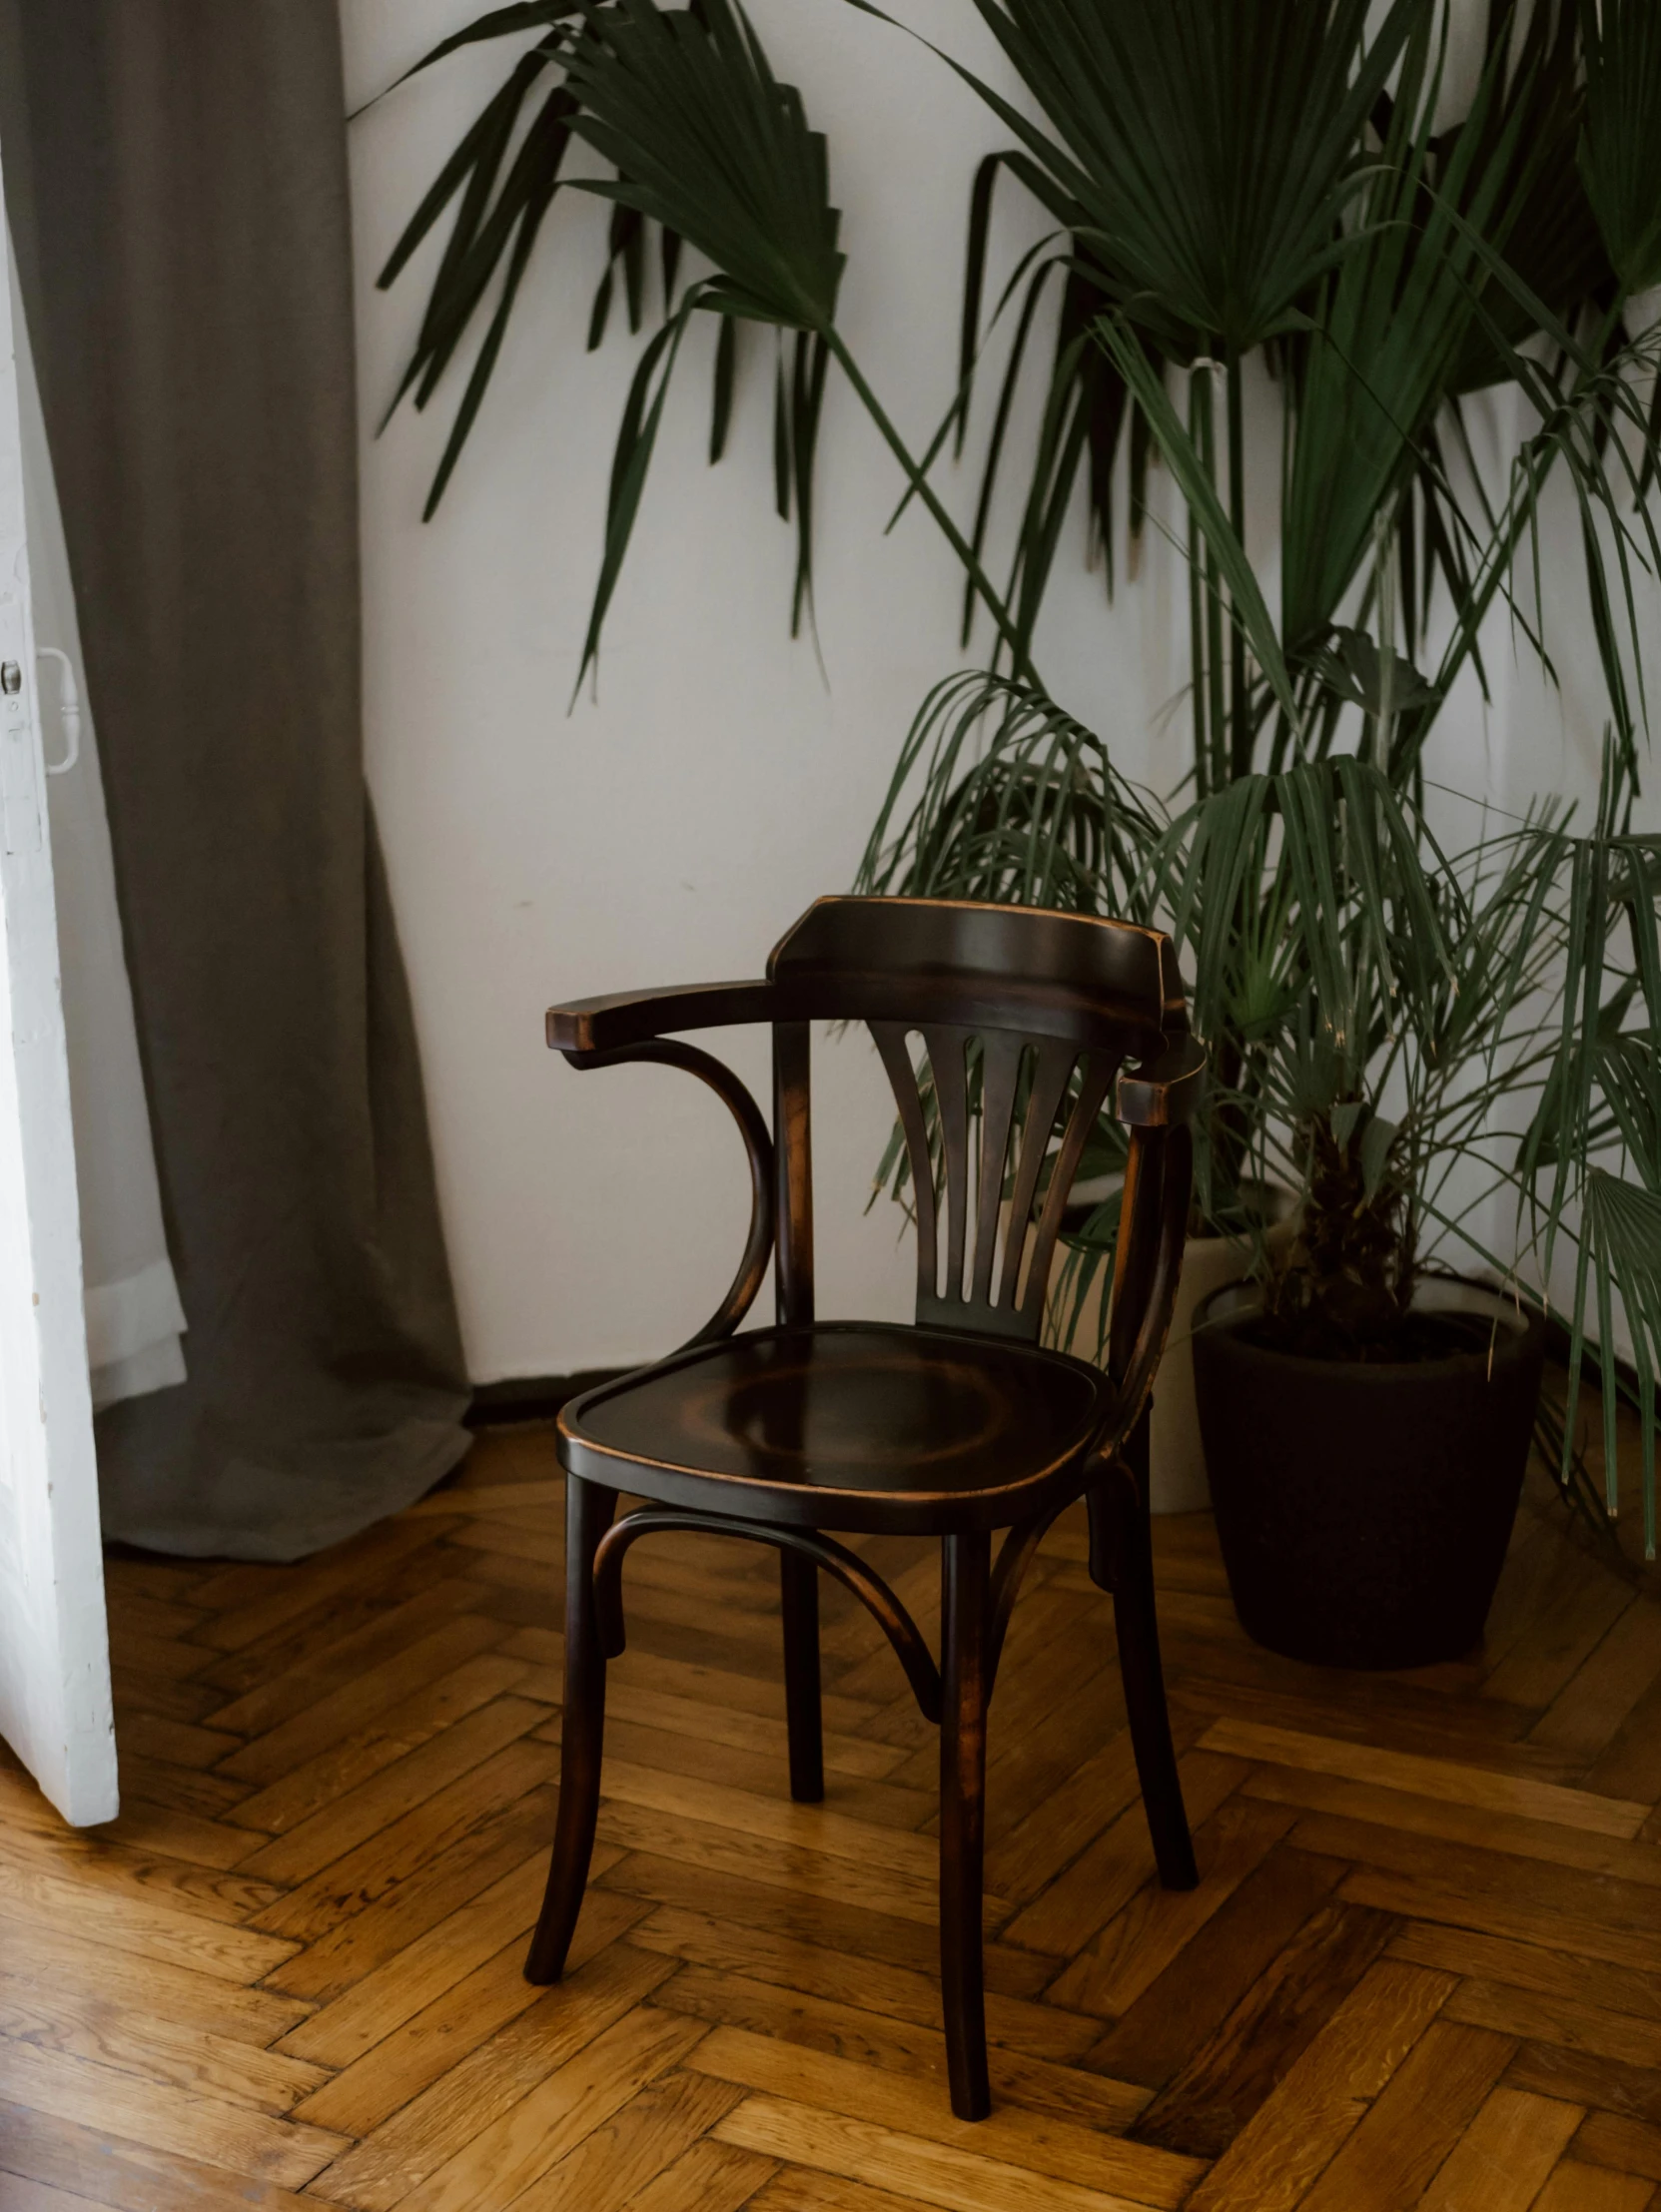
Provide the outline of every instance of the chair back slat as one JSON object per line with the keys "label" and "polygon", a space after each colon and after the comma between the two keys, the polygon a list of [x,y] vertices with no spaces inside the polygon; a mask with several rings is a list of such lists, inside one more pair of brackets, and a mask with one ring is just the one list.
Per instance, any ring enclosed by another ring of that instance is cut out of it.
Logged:
{"label": "chair back slat", "polygon": [[[1007,1033],[991,1033],[981,1040],[980,1168],[976,1202],[976,1240],[971,1305],[989,1305],[992,1301],[991,1284],[1007,1175],[1010,1136],[1016,1110],[1019,1082],[1028,1047],[1025,1038]],[[1012,1215],[1010,1235],[1015,1235]]]}
{"label": "chair back slat", "polygon": [[917,1237],[917,1296],[919,1303],[938,1294],[938,1252],[934,1164],[928,1136],[921,1092],[913,1068],[903,1023],[871,1023],[870,1028],[893,1090],[900,1116],[910,1170]]}
{"label": "chair back slat", "polygon": [[[917,1321],[1033,1341],[1041,1334],[1049,1279],[1069,1197],[1093,1129],[1127,1058],[1142,1060],[1186,1027],[1186,1006],[1169,940],[1151,929],[1090,917],[944,901],[845,898],[820,900],[777,946],[767,968],[799,1036],[809,1019],[866,1021],[893,1090],[906,1151],[917,1232]],[[781,1130],[780,1176],[806,1192],[804,1076],[800,1158],[786,1163],[796,1136]]]}
{"label": "chair back slat", "polygon": [[[1076,1061],[1073,1049],[1043,1039],[1033,1047],[1034,1073],[1021,1148],[1011,1199],[1010,1223],[998,1296],[999,1304],[1014,1308],[1021,1286],[1022,1265],[1027,1245],[1024,1227],[1030,1221],[1038,1183]],[[1017,1234],[1017,1224],[1023,1224],[1023,1232]]]}
{"label": "chair back slat", "polygon": [[1121,1064],[1118,1058],[1092,1053],[1084,1062],[1083,1077],[1052,1173],[1044,1207],[1034,1237],[1022,1310],[1029,1320],[1031,1335],[1036,1339],[1043,1322],[1044,1299],[1066,1208],[1086,1144],[1112,1089]]}
{"label": "chair back slat", "polygon": [[937,1283],[936,1295],[950,1300],[960,1298],[968,1225],[969,1095],[966,1060],[969,1037],[962,1029],[931,1025],[922,1030],[933,1087],[943,1166],[946,1203],[947,1243],[944,1284]]}

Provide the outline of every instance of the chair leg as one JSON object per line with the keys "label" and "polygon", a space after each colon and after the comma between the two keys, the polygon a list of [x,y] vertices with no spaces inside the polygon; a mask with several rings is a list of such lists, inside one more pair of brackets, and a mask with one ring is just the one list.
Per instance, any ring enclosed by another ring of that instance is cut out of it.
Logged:
{"label": "chair leg", "polygon": [[985,2032],[982,1936],[987,1692],[986,1665],[990,1539],[984,1531],[943,1538],[943,1704],[941,1728],[940,1920],[942,1987],[951,2100],[954,2113],[963,2120],[979,2120],[991,2111]]}
{"label": "chair leg", "polygon": [[561,1774],[554,1843],[544,1899],[523,1970],[527,1981],[546,1984],[560,1980],[583,1898],[595,1832],[600,1791],[606,1670],[597,1635],[592,1576],[594,1553],[614,1514],[616,1491],[566,1476],[566,1586]]}
{"label": "chair leg", "polygon": [[818,1569],[813,1560],[785,1549],[779,1553],[790,1786],[793,1801],[818,1804],[824,1798],[818,1589]]}
{"label": "chair leg", "polygon": [[[1161,1883],[1168,1889],[1193,1889],[1199,1880],[1172,1737],[1163,1676],[1155,1598],[1149,1493],[1150,1414],[1146,1413],[1130,1439],[1124,1460],[1135,1485],[1120,1474],[1103,1486],[1103,1518],[1113,1523],[1115,1625],[1132,1742]],[[1094,1523],[1099,1499],[1092,1498]]]}

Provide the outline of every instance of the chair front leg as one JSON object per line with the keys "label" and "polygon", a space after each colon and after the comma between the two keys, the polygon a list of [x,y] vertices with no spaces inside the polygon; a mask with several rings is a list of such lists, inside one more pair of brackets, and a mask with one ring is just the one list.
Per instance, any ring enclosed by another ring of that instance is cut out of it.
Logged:
{"label": "chair front leg", "polygon": [[943,2003],[952,2108],[959,2118],[977,2121],[991,2110],[985,2034],[982,1936],[990,1539],[984,1531],[943,1537],[943,1705],[941,1726],[940,1926]]}
{"label": "chair front leg", "polygon": [[593,1589],[594,1553],[614,1514],[616,1491],[566,1476],[566,1588],[560,1788],[553,1850],[543,1903],[524,1966],[525,1978],[534,1983],[554,1983],[561,1977],[583,1898],[596,1828],[603,1746],[605,1663],[599,1643]]}
{"label": "chair front leg", "polygon": [[1092,1531],[1092,1570],[1095,1574],[1099,1526],[1112,1562],[1116,1633],[1133,1750],[1161,1882],[1168,1889],[1193,1889],[1199,1878],[1181,1786],[1165,1690],[1156,1610],[1149,1500],[1150,1405],[1129,1437],[1121,1466],[1110,1472],[1089,1499]]}
{"label": "chair front leg", "polygon": [[790,1788],[793,1801],[818,1804],[824,1798],[818,1569],[813,1560],[786,1548],[779,1552]]}

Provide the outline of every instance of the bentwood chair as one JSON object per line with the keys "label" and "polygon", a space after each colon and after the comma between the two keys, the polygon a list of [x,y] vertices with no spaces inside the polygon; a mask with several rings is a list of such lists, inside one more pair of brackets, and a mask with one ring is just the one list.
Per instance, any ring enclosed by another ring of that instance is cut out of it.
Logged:
{"label": "bentwood chair", "polygon": [[[560,1792],[550,1879],[524,1970],[533,1982],[560,1978],[585,1887],[601,1791],[605,1666],[625,1648],[620,1579],[629,1547],[658,1530],[695,1529],[754,1539],[779,1550],[791,1796],[807,1803],[823,1798],[817,1575],[827,1572],[868,1606],[893,1646],[925,1716],[940,1725],[940,1919],[943,2002],[953,2111],[970,2120],[990,2111],[981,1975],[986,1722],[1001,1650],[1022,1575],[1055,1515],[1082,1496],[1089,1506],[1091,1577],[1112,1594],[1132,1741],[1162,1882],[1192,1888],[1197,1877],[1165,1703],[1154,1601],[1147,1479],[1149,1393],[1171,1316],[1190,1201],[1193,1111],[1204,1076],[1170,940],[1126,923],[1030,909],[912,899],[822,898],[773,950],[764,979],[590,1000],[550,1011],[547,1041],[579,1070],[647,1060],[681,1068],[709,1085],[733,1111],[748,1149],[753,1195],[749,1237],[735,1281],[706,1327],[668,1359],[582,1394],[560,1413],[558,1451],[567,1476],[565,1680]],[[814,1321],[810,1153],[809,1023],[865,1021],[892,1081],[910,1161],[919,1243],[915,1326]],[[1106,1370],[1039,1345],[1050,1267],[1085,1143],[1105,1107],[1131,1130]],[[943,1582],[941,1665],[896,1594],[830,1531],[939,1536]],[[731,1071],[670,1033],[753,1022],[773,1029],[774,1135]],[[737,1334],[773,1259],[778,1321]],[[620,1491],[651,1502],[614,1520]]]}

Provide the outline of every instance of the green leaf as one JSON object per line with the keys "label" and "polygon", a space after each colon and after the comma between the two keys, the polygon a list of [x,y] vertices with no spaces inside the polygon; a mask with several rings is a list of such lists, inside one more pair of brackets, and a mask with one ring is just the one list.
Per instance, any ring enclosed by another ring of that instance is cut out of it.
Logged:
{"label": "green leaf", "polygon": [[1400,712],[1421,704],[1439,704],[1440,695],[1402,655],[1392,652],[1385,655],[1366,633],[1335,624],[1330,634],[1333,643],[1311,656],[1311,665],[1331,693],[1375,718],[1385,711]]}
{"label": "green leaf", "polygon": [[1579,151],[1580,174],[1622,289],[1630,296],[1661,283],[1661,13],[1652,0],[1581,0],[1580,13],[1586,83],[1584,128]]}
{"label": "green leaf", "polygon": [[675,363],[689,322],[700,303],[697,287],[693,287],[667,325],[655,335],[644,350],[630,386],[614,452],[608,495],[602,562],[573,693],[573,700],[590,668],[597,663],[601,632],[635,522]]}
{"label": "green leaf", "polygon": [[1346,1150],[1355,1131],[1368,1109],[1365,1102],[1357,1100],[1339,1103],[1330,1109],[1327,1118],[1333,1135],[1340,1146]]}
{"label": "green leaf", "polygon": [[1282,504],[1282,635],[1293,662],[1320,649],[1374,544],[1377,519],[1392,512],[1425,458],[1424,433],[1454,382],[1490,262],[1497,263],[1526,202],[1532,167],[1520,141],[1522,111],[1500,116],[1505,56],[1498,51],[1488,66],[1470,116],[1445,151],[1433,142],[1432,119],[1439,85],[1421,38],[1410,51],[1381,159],[1369,179],[1362,209],[1363,231],[1311,310],[1290,409],[1291,460]]}
{"label": "green leaf", "polygon": [[513,210],[515,230],[500,298],[470,374],[423,511],[423,521],[434,513],[475,419],[494,370],[512,308],[541,224],[559,186],[559,169],[568,141],[568,102],[558,89],[549,98],[537,127],[533,127],[502,197],[501,208]]}
{"label": "green leaf", "polygon": [[354,111],[348,120],[354,120],[380,99],[420,72],[469,45],[521,33],[540,27],[551,27],[572,22],[581,14],[578,0],[517,0],[512,4],[492,9],[460,30],[444,38],[362,109]]}
{"label": "green leaf", "polygon": [[730,424],[736,375],[737,340],[738,325],[733,318],[723,317],[720,321],[713,380],[712,411],[709,457],[712,464],[723,458]]}
{"label": "green leaf", "polygon": [[832,327],[844,258],[838,247],[839,212],[830,204],[825,138],[809,128],[799,91],[775,79],[759,41],[734,0],[700,0],[698,11],[665,11],[643,0],[602,7],[586,0],[583,33],[568,53],[566,82],[582,108],[576,131],[618,170],[615,182],[585,181],[585,188],[659,222],[702,253],[720,273],[708,288],[709,303],[724,313],[824,335]]}
{"label": "green leaf", "polygon": [[1368,1120],[1362,1135],[1360,1149],[1364,1194],[1369,1201],[1376,1196],[1382,1187],[1389,1162],[1391,1150],[1399,1131],[1399,1124],[1375,1113]]}
{"label": "green leaf", "polygon": [[1246,550],[1223,505],[1207,468],[1167,394],[1163,374],[1149,360],[1136,333],[1120,318],[1099,321],[1096,333],[1138,402],[1216,559],[1230,594],[1230,610],[1289,722],[1298,726],[1301,718],[1276,633]]}
{"label": "green leaf", "polygon": [[977,9],[1041,113],[1038,122],[969,69],[952,63],[1021,142],[1029,181],[1043,177],[1050,207],[1073,206],[1083,214],[1075,229],[1105,273],[1115,298],[1169,350],[1246,353],[1288,328],[1300,300],[1342,254],[1341,225],[1364,168],[1363,127],[1430,0],[1394,0],[1369,41],[1364,0],[976,0]]}

